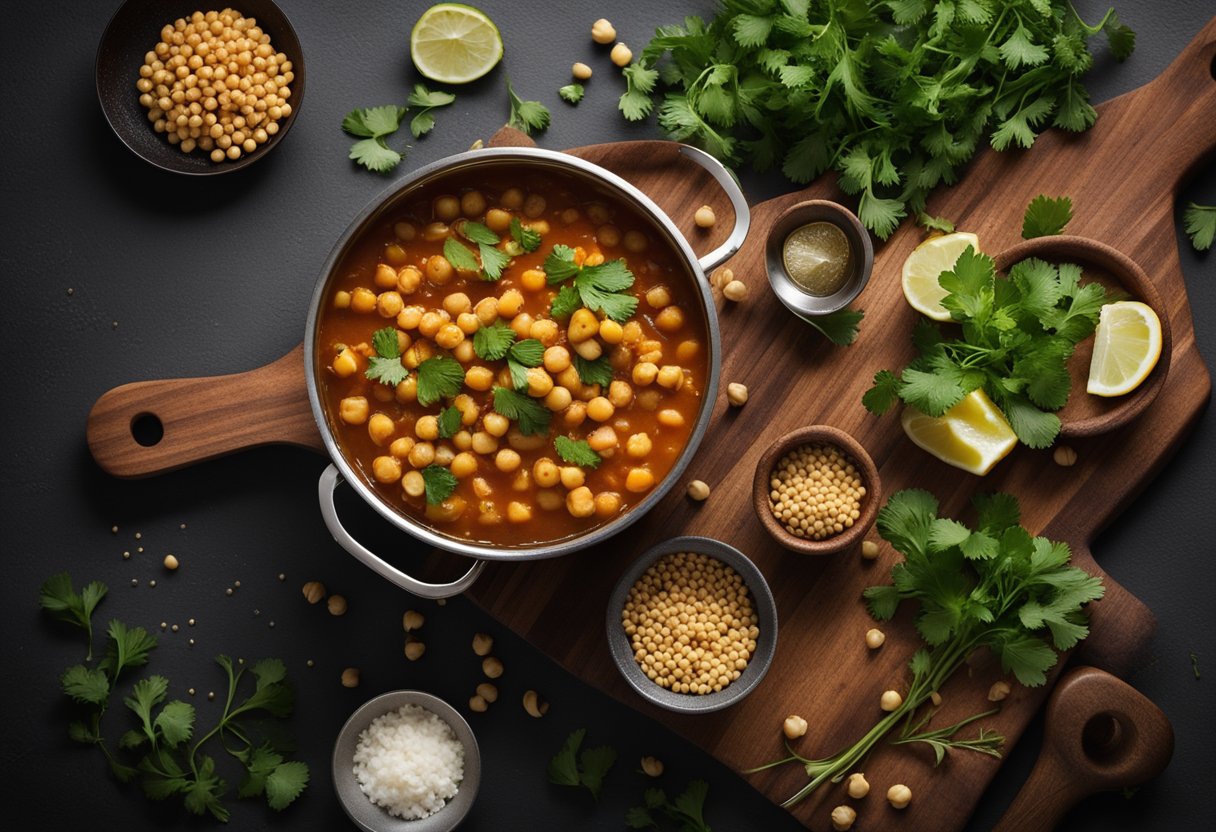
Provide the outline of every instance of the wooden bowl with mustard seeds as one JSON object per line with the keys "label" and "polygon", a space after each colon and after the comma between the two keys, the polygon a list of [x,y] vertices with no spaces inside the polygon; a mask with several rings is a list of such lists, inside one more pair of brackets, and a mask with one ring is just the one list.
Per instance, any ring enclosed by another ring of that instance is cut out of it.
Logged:
{"label": "wooden bowl with mustard seeds", "polygon": [[[306,81],[301,43],[285,13],[271,0],[244,0],[231,9],[228,3],[211,4],[173,0],[127,0],[117,10],[102,35],[95,61],[96,92],[105,118],[118,137],[134,153],[162,170],[189,175],[212,175],[237,171],[259,160],[283,142],[301,107]],[[224,154],[218,162],[211,158],[217,150]]]}
{"label": "wooden bowl with mustard seeds", "polygon": [[773,538],[785,548],[805,554],[820,555],[838,552],[859,542],[873,523],[881,500],[881,482],[876,465],[861,444],[848,433],[828,425],[813,425],[792,431],[780,437],[768,447],[758,462],[753,482],[753,505],[760,522]]}
{"label": "wooden bowl with mustard seeds", "polygon": [[766,582],[756,566],[737,549],[711,538],[687,536],[666,540],[643,553],[621,577],[609,601],[605,622],[611,654],[626,681],[645,699],[665,709],[689,713],[705,713],[727,707],[745,697],[765,675],[775,652],[777,621],[775,602]]}

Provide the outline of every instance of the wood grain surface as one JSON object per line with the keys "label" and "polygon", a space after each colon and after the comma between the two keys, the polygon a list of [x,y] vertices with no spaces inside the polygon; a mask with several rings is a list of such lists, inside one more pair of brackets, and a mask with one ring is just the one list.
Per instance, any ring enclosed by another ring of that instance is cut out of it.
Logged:
{"label": "wood grain surface", "polygon": [[[1049,130],[1030,152],[981,153],[959,184],[935,193],[928,210],[978,234],[986,251],[996,253],[1018,242],[1022,210],[1037,193],[1071,196],[1076,214],[1067,231],[1107,243],[1138,261],[1159,289],[1173,334],[1171,365],[1161,394],[1138,420],[1109,434],[1067,440],[1079,452],[1076,467],[1057,467],[1049,452],[1019,448],[982,480],[938,462],[905,439],[895,414],[874,418],[859,402],[875,370],[901,366],[913,355],[909,337],[916,315],[901,297],[899,266],[921,237],[907,222],[877,253],[873,278],[854,306],[867,312],[859,340],[849,348],[835,347],[786,311],[768,290],[762,261],[766,227],[787,206],[808,198],[844,199],[828,179],[753,207],[752,235],[728,265],[751,287],[745,303],[718,301],[724,353],[722,383],[743,382],[752,392],[746,407],[730,409],[720,393],[708,434],[685,478],[708,481],[714,494],[702,505],[685,499],[681,482],[647,517],[605,544],[559,560],[491,564],[470,594],[476,602],[575,674],[666,724],[738,771],[785,755],[779,724],[789,712],[805,715],[811,728],[796,747],[805,756],[824,756],[850,744],[881,715],[877,703],[883,689],[906,686],[906,663],[918,642],[906,609],[888,627],[885,647],[868,652],[862,636],[871,623],[859,599],[864,586],[885,581],[897,556],[884,544],[878,561],[863,562],[855,549],[824,558],[802,557],[775,545],[754,514],[749,493],[758,456],[776,436],[811,423],[829,424],[854,434],[878,464],[887,495],[911,485],[932,489],[948,514],[968,520],[967,501],[980,489],[1017,494],[1029,529],[1073,544],[1075,563],[1104,576],[1087,548],[1097,531],[1134,498],[1179,446],[1210,395],[1210,377],[1198,352],[1175,242],[1174,200],[1179,184],[1216,146],[1215,18],[1156,81],[1099,107],[1097,126],[1081,136]],[[766,576],[777,600],[781,631],[775,662],[764,681],[743,703],[712,715],[680,716],[649,707],[626,686],[608,657],[601,612],[613,585],[633,557],[654,542],[678,533],[715,536],[747,552]],[[321,447],[304,392],[304,369],[296,351],[265,368],[226,378],[128,384],[103,396],[90,417],[89,445],[104,468],[119,476],[141,476],[269,441]],[[929,753],[880,745],[864,765],[873,790],[864,807],[867,828],[954,830],[964,824],[1001,761],[975,754],[956,754],[936,770]],[[678,161],[674,145],[662,142],[629,142],[576,149],[570,152],[610,168],[647,192],[668,213],[700,253],[711,250],[728,232],[730,205],[705,173]],[[1106,575],[1107,597],[1093,606],[1092,634],[1074,658],[1122,674],[1134,665],[1154,626],[1150,611]],[[942,725],[987,707],[984,695],[1000,668],[979,661],[943,689]],[[1015,743],[1050,691],[1015,686],[1000,714],[985,723]],[[844,790],[827,786],[793,811],[810,828],[826,829]],[[779,803],[806,781],[796,768],[783,768],[748,777],[754,787]],[[158,413],[173,446],[146,448],[129,441],[131,417],[143,411]],[[246,402],[244,415],[272,415],[273,426],[249,434],[232,434],[230,394],[253,389],[265,396]],[[881,796],[897,781],[913,788],[914,804],[897,816]],[[720,220],[709,235],[694,228],[692,213],[703,202],[713,206]],[[521,143],[519,134],[498,134],[495,143]]]}

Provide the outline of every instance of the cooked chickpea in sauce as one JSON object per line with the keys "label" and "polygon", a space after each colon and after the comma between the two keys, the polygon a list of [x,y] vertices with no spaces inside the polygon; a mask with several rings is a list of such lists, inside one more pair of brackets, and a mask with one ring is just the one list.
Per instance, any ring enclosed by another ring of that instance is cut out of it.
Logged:
{"label": "cooked chickpea in sauce", "polygon": [[[555,174],[510,179],[501,173],[480,173],[476,180],[448,178],[419,188],[379,224],[366,229],[340,262],[324,298],[316,352],[322,397],[332,429],[348,460],[387,504],[457,540],[519,547],[564,539],[610,521],[646,498],[667,475],[688,443],[702,406],[708,369],[708,328],[688,268],[642,215],[583,184]],[[599,293],[577,289],[588,274],[606,276]]]}

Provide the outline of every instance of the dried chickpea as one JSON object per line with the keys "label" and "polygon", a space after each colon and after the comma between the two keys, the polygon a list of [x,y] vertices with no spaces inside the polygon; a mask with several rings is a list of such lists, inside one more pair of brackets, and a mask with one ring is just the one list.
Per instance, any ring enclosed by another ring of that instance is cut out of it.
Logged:
{"label": "dried chickpea", "polygon": [[692,480],[687,487],[687,494],[690,499],[699,502],[706,500],[710,495],[710,487],[704,481],[698,480]]}
{"label": "dried chickpea", "polygon": [[581,62],[577,62],[572,65],[571,73],[573,77],[578,80],[583,81],[590,79],[592,76],[592,69],[586,64]]}
{"label": "dried chickpea", "polygon": [[694,222],[697,227],[702,228],[711,228],[715,223],[716,219],[715,214],[711,206],[707,205],[702,205],[694,212]]}
{"label": "dried chickpea", "polygon": [[738,280],[732,280],[723,287],[723,295],[729,300],[733,302],[739,302],[745,299],[748,292],[746,284]]}
{"label": "dried chickpea", "polygon": [[411,639],[406,642],[404,646],[404,654],[408,661],[416,661],[422,657],[425,652],[425,643]]}
{"label": "dried chickpea", "polygon": [[605,45],[614,41],[617,33],[613,25],[606,19],[601,18],[595,21],[592,26],[591,33],[593,41],[599,44]]}
{"label": "dried chickpea", "polygon": [[876,559],[879,555],[879,545],[873,541],[867,540],[861,544],[861,554],[864,559],[871,560]]}
{"label": "dried chickpea", "polygon": [[885,635],[882,630],[875,628],[871,628],[865,632],[865,642],[867,647],[872,650],[879,649],[885,642]]}
{"label": "dried chickpea", "polygon": [[903,809],[908,806],[912,798],[912,792],[908,786],[901,784],[897,784],[892,786],[888,789],[887,796],[888,801],[893,808],[898,809]]}
{"label": "dried chickpea", "polygon": [[859,772],[855,772],[848,777],[846,781],[846,790],[849,796],[855,799],[859,799],[865,797],[869,792],[870,786],[863,773]]}
{"label": "dried chickpea", "polygon": [[831,820],[833,829],[837,832],[845,832],[851,828],[856,820],[857,814],[855,810],[851,807],[846,805],[838,805],[831,811]]}
{"label": "dried chickpea", "polygon": [[610,58],[613,63],[619,67],[626,67],[631,63],[633,55],[631,50],[622,41],[615,44],[610,53]]}
{"label": "dried chickpea", "polygon": [[730,383],[727,387],[727,396],[729,404],[736,407],[741,407],[748,401],[749,393],[748,388],[744,385],[740,383]]}
{"label": "dried chickpea", "polygon": [[883,692],[880,698],[880,706],[883,711],[892,712],[899,708],[903,702],[902,696],[898,691],[892,690],[888,690]]}
{"label": "dried chickpea", "polygon": [[504,671],[504,667],[501,661],[497,658],[493,656],[486,656],[482,662],[482,669],[485,676],[492,679],[501,677]]}
{"label": "dried chickpea", "polygon": [[790,534],[796,537],[820,540],[842,532],[851,527],[860,516],[861,502],[867,491],[853,462],[836,446],[807,444],[789,451],[777,462],[770,476],[769,504],[774,516]]}
{"label": "dried chickpea", "polygon": [[472,644],[472,649],[475,654],[481,657],[488,656],[492,649],[494,641],[493,637],[485,633],[477,633],[473,635]]}
{"label": "dried chickpea", "polygon": [[808,729],[808,723],[803,717],[796,715],[790,715],[785,720],[783,724],[783,732],[788,739],[796,739],[805,735]]}
{"label": "dried chickpea", "polygon": [[1007,698],[1011,691],[1011,685],[1007,682],[1002,680],[996,682],[991,686],[987,696],[988,701],[996,702],[1001,701]]}
{"label": "dried chickpea", "polygon": [[488,703],[494,703],[498,697],[498,690],[496,686],[488,682],[483,682],[478,684],[475,690],[476,694],[481,697]]}

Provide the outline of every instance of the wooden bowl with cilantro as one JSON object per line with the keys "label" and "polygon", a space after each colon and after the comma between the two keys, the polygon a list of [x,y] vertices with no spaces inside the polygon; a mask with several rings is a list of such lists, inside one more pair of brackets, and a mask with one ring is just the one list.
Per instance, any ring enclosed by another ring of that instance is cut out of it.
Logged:
{"label": "wooden bowl with cilantro", "polygon": [[[998,273],[1023,275],[1037,288],[1022,292],[1022,307],[1042,303],[1053,323],[1085,333],[1063,364],[1067,377],[1059,373],[1059,363],[1044,349],[1042,366],[1035,369],[1038,384],[1053,388],[1054,393],[1067,399],[1055,413],[1060,422],[1059,437],[1087,437],[1115,430],[1136,418],[1156,399],[1168,375],[1172,342],[1168,316],[1159,293],[1144,269],[1127,255],[1102,242],[1078,236],[1056,235],[1035,238],[1017,244],[996,255],[995,264]],[[1148,377],[1127,395],[1109,398],[1087,394],[1086,386],[1094,344],[1093,331],[1101,305],[1118,300],[1137,300],[1152,308],[1160,319],[1162,342],[1160,359]],[[1073,275],[1079,276],[1078,287],[1071,297],[1049,304],[1059,288],[1072,293]],[[1100,294],[1095,284],[1106,290],[1104,299]]]}

